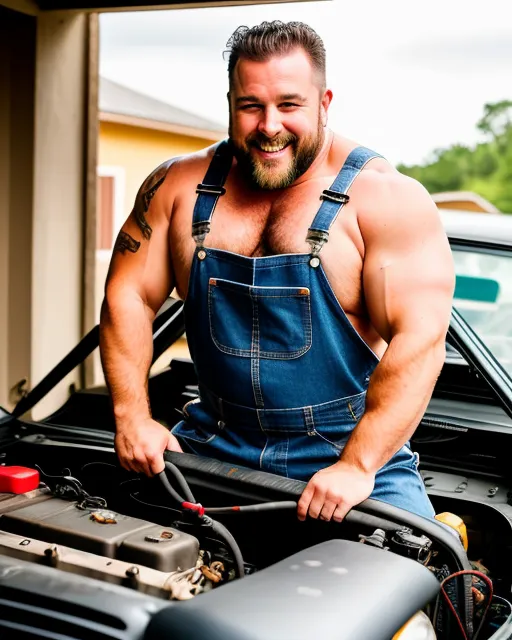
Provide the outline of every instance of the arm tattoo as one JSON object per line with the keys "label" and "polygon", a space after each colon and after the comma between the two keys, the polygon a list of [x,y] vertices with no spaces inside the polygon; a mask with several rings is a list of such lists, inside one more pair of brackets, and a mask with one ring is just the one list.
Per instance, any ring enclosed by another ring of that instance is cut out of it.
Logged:
{"label": "arm tattoo", "polygon": [[144,239],[150,240],[152,232],[152,227],[147,223],[146,217],[151,201],[158,190],[165,180],[169,169],[174,159],[165,162],[152,172],[144,182],[138,192],[132,212],[133,217],[141,232]]}
{"label": "arm tattoo", "polygon": [[127,250],[132,253],[136,253],[140,247],[141,242],[136,241],[131,235],[121,230],[115,243],[113,251],[118,252],[125,254]]}

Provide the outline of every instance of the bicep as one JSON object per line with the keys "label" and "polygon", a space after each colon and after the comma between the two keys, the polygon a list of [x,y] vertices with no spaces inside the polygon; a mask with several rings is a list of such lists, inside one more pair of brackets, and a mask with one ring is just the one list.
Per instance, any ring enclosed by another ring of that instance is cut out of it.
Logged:
{"label": "bicep", "polygon": [[449,322],[454,286],[454,272],[451,251],[436,208],[422,189],[408,187],[404,196],[397,198],[392,209],[384,218],[376,223],[369,233],[363,270],[363,283],[367,307],[372,323],[379,333],[388,343],[396,333],[412,332],[431,340],[444,338]]}
{"label": "bicep", "polygon": [[172,207],[169,196],[169,190],[164,183],[165,175],[155,190],[154,173],[145,182],[140,189],[133,209],[118,235],[114,248],[106,284],[107,295],[115,296],[118,291],[130,292],[137,296],[156,313],[174,287],[174,278],[170,256],[169,231],[169,212]]}

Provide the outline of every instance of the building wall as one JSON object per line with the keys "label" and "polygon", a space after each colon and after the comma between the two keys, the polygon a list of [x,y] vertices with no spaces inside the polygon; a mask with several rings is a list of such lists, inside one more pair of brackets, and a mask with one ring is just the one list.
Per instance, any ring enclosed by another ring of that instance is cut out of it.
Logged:
{"label": "building wall", "polygon": [[[86,14],[70,12],[49,12],[38,15],[36,61],[36,79],[33,224],[32,301],[32,386],[38,383],[80,340],[82,333],[83,269],[86,154],[84,150],[86,134],[88,20]],[[52,412],[66,400],[71,384],[80,384],[80,373],[76,368],[34,408],[32,415],[36,420]]]}
{"label": "building wall", "polygon": [[211,145],[213,141],[199,138],[194,138],[177,134],[106,122],[100,122],[98,162],[99,166],[108,166],[123,167],[125,179],[124,202],[124,212],[128,215],[134,202],[138,189],[143,181],[153,169],[166,160],[173,157],[193,152]]}
{"label": "building wall", "polygon": [[[114,123],[101,122],[99,132],[98,171],[99,175],[114,175],[117,185],[116,222],[114,228],[114,236],[117,235],[120,226],[129,214],[133,205],[138,189],[146,177],[160,164],[170,158],[193,152],[211,145],[213,141],[205,139]],[[98,322],[104,293],[104,286],[111,256],[111,251],[97,251],[95,296],[96,322]],[[101,384],[103,380],[99,356],[96,352],[94,359],[94,384]]]}
{"label": "building wall", "polygon": [[36,22],[36,18],[0,7],[0,230],[0,405],[12,409],[15,393],[10,398],[9,390],[23,378],[31,384],[31,321],[32,211],[34,146],[33,142]]}

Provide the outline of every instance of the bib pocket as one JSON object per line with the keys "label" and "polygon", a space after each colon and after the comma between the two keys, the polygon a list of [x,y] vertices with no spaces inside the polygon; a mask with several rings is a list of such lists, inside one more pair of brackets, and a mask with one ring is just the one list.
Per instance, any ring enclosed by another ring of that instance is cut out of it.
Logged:
{"label": "bib pocket", "polygon": [[282,360],[297,358],[307,352],[312,343],[311,306],[309,287],[267,287],[246,285],[212,277],[209,282],[208,295],[209,319],[212,340],[218,349],[224,353],[249,358],[278,359]]}

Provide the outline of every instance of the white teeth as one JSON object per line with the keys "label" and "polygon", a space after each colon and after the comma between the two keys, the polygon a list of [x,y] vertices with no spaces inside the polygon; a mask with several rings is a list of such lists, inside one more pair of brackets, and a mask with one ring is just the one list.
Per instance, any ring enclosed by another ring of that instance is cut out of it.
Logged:
{"label": "white teeth", "polygon": [[286,145],[278,145],[280,146],[272,145],[260,145],[261,150],[268,153],[275,153],[280,151],[284,149]]}

